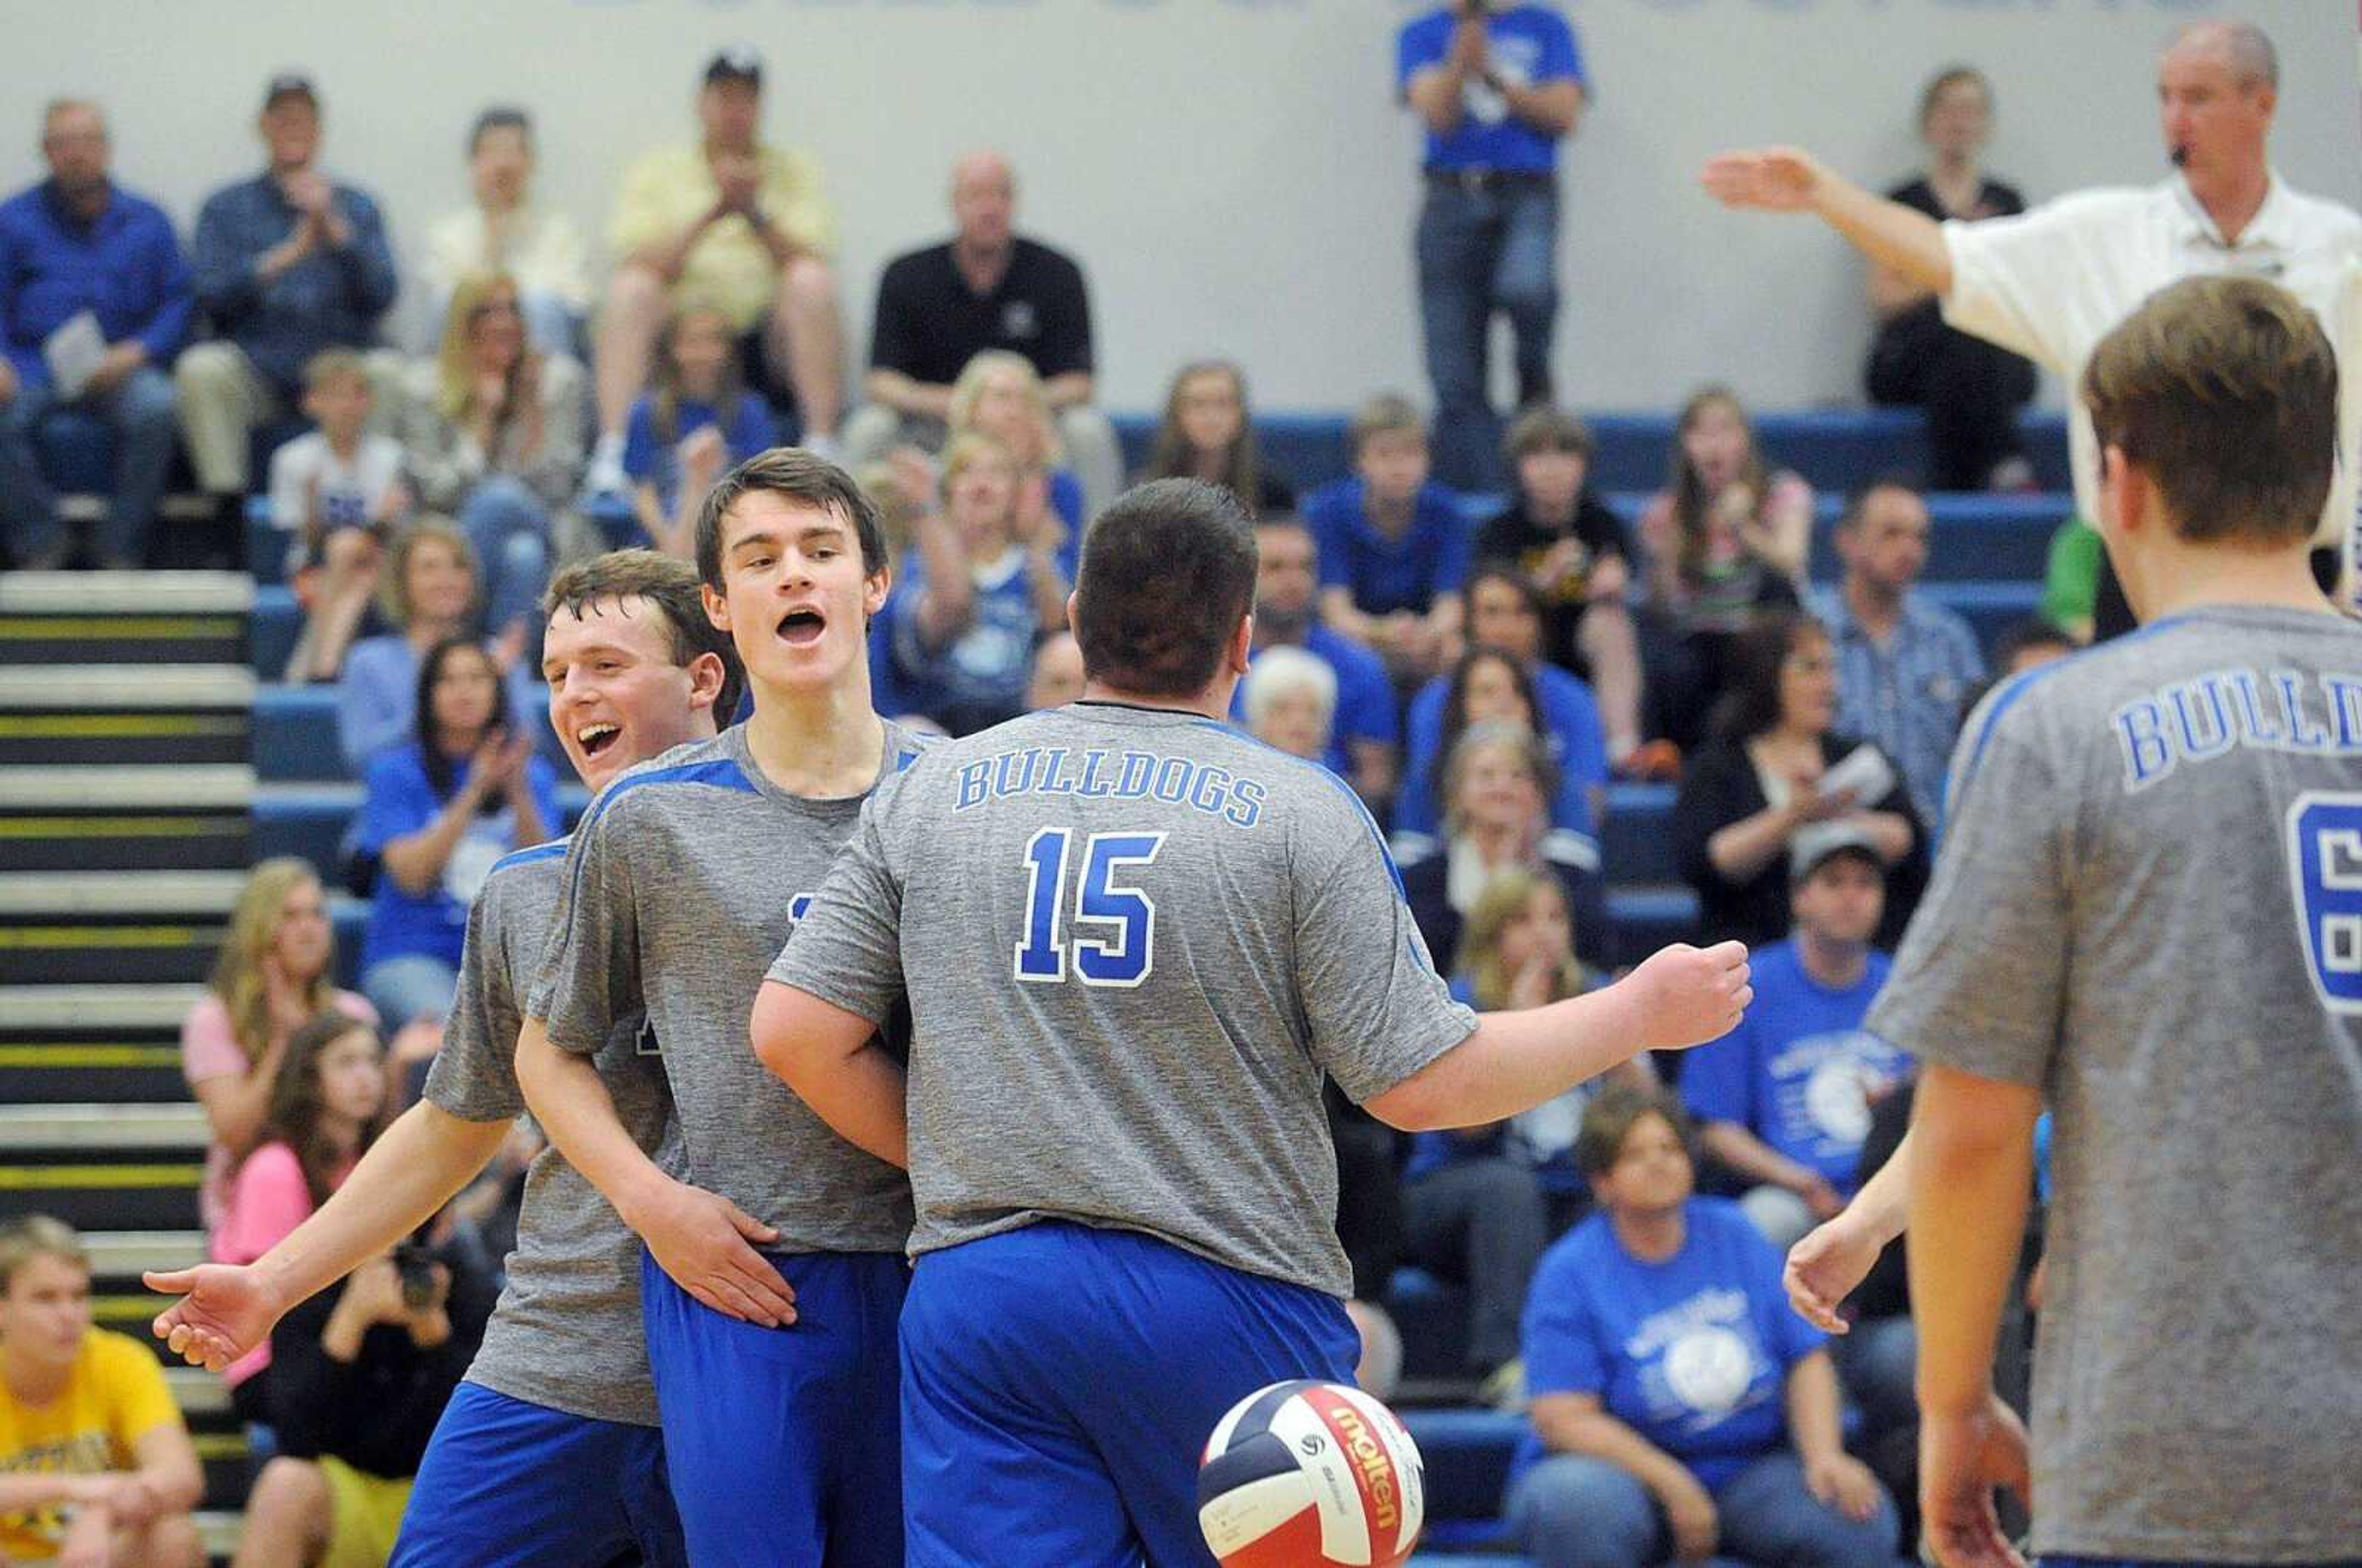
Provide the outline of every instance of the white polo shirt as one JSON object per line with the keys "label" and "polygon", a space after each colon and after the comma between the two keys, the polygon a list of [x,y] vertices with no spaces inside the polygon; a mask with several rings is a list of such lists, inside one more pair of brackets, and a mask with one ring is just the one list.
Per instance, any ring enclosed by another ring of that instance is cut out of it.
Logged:
{"label": "white polo shirt", "polygon": [[[2071,193],[2017,215],[1942,225],[1954,276],[1942,310],[1949,325],[2031,359],[2064,378],[2070,392],[2070,459],[2077,506],[2086,519],[2098,516],[2099,453],[2088,414],[2074,393],[2088,358],[2103,337],[2158,290],[2191,276],[2247,274],[2277,282],[2317,315],[2340,362],[2339,465],[2317,538],[2362,550],[2356,513],[2357,468],[2362,462],[2362,216],[2344,205],[2293,191],[2274,172],[2266,201],[2235,246],[2227,243],[2180,174],[2146,189],[2114,188]],[[2362,575],[2349,565],[2348,584],[2362,583]]]}

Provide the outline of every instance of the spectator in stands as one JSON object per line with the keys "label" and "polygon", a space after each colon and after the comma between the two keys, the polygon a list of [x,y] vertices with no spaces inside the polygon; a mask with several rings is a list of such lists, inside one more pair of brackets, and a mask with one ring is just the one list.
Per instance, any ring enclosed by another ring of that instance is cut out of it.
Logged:
{"label": "spectator in stands", "polygon": [[[1868,394],[1875,403],[1924,407],[1933,466],[1933,488],[1945,491],[2021,490],[2033,487],[2034,474],[2016,427],[2016,410],[2034,396],[2037,378],[2030,361],[1945,324],[1937,293],[1873,260],[1868,274],[1869,301],[1878,323],[1865,373]],[[1886,192],[1887,198],[1939,222],[2014,215],[2025,209],[2016,188],[1986,176],[1978,160],[1992,129],[1992,92],[1981,71],[1955,65],[1939,72],[1922,91],[1917,128],[1931,156],[1922,174]]]}
{"label": "spectator in stands", "polygon": [[2003,679],[2074,653],[2079,646],[2070,635],[2047,621],[2036,617],[2022,621],[2006,629],[1995,644],[1993,666],[1996,679]]}
{"label": "spectator in stands", "polygon": [[1983,679],[1986,667],[1975,633],[1959,614],[1919,595],[1914,589],[1926,560],[1930,524],[1926,503],[1906,480],[1884,477],[1852,496],[1838,525],[1834,542],[1845,571],[1839,587],[1819,605],[1837,657],[1838,683],[1838,729],[1872,742],[1899,767],[1922,822],[1938,824],[1947,771],[1961,719],[1963,696]]}
{"label": "spectator in stands", "polygon": [[1814,512],[1813,491],[1795,473],[1772,469],[1759,450],[1751,424],[1733,392],[1711,386],[1691,396],[1678,421],[1669,489],[1652,501],[1639,525],[1647,562],[1640,633],[1642,662],[1649,674],[1649,732],[1688,750],[1695,746],[1726,681],[1730,639],[1767,612],[1795,607],[1805,578]]}
{"label": "spectator in stands", "polygon": [[871,629],[873,667],[885,671],[893,711],[922,712],[955,735],[972,733],[1023,712],[1034,647],[1041,638],[1065,627],[1069,580],[1057,563],[1064,538],[1054,517],[1021,507],[1019,463],[1005,446],[988,436],[969,435],[956,438],[945,454],[942,512],[921,524],[918,547]]}
{"label": "spectator in stands", "polygon": [[1318,556],[1312,534],[1298,518],[1283,514],[1267,514],[1255,524],[1258,560],[1251,658],[1260,659],[1266,651],[1284,646],[1302,649],[1327,663],[1335,677],[1335,708],[1325,762],[1376,811],[1395,793],[1399,762],[1399,726],[1394,689],[1379,656],[1321,622],[1318,605]]}
{"label": "spectator in stands", "polygon": [[1324,486],[1304,499],[1303,514],[1319,547],[1321,617],[1329,625],[1381,653],[1398,684],[1416,684],[1447,668],[1459,655],[1462,609],[1460,591],[1469,566],[1471,534],[1450,491],[1430,481],[1427,431],[1413,405],[1400,396],[1384,393],[1366,402],[1355,414],[1351,435],[1356,476]]}
{"label": "spectator in stands", "polygon": [[1496,877],[1515,869],[1548,876],[1558,882],[1574,919],[1578,944],[1597,954],[1612,952],[1602,889],[1596,870],[1552,858],[1547,854],[1548,808],[1555,779],[1546,747],[1531,729],[1511,718],[1473,722],[1447,752],[1443,777],[1444,819],[1440,843],[1434,852],[1404,866],[1401,874],[1408,907],[1433,955],[1458,953],[1464,919]]}
{"label": "spectator in stands", "polygon": [[1255,656],[1237,694],[1249,734],[1282,752],[1326,766],[1331,762],[1339,682],[1334,669],[1318,656],[1301,647],[1278,646]]}
{"label": "spectator in stands", "polygon": [[453,515],[469,537],[487,578],[488,624],[502,633],[520,622],[537,632],[539,594],[548,574],[552,524],[576,493],[583,460],[585,391],[581,366],[563,351],[544,352],[528,340],[521,284],[506,273],[477,273],[462,277],[452,294],[437,359],[415,368],[404,430],[410,472],[424,504],[433,512]]}
{"label": "spectator in stands", "polygon": [[313,357],[304,369],[303,411],[315,427],[278,448],[270,461],[270,502],[272,523],[286,536],[288,569],[306,617],[285,672],[292,684],[335,680],[382,578],[384,542],[413,503],[400,441],[369,430],[376,398],[364,359],[350,349],[327,349]]}
{"label": "spectator in stands", "polygon": [[[1421,852],[1437,829],[1440,765],[1462,727],[1478,719],[1496,716],[1520,719],[1542,736],[1558,781],[1551,801],[1551,838],[1546,847],[1552,856],[1595,871],[1598,867],[1598,829],[1609,765],[1598,706],[1584,681],[1542,659],[1542,602],[1530,582],[1505,563],[1479,569],[1471,579],[1465,594],[1470,650],[1451,673],[1429,682],[1412,701],[1407,720],[1407,766],[1395,819],[1396,841],[1407,855]],[[1506,657],[1517,668],[1505,673],[1496,661],[1478,657],[1486,653]]]}
{"label": "spectator in stands", "polygon": [[2103,618],[2110,622],[2114,635],[2132,624],[2131,612],[2106,561],[2104,547],[2097,531],[2081,516],[2069,516],[2054,531],[2047,547],[2044,586],[2038,612],[2043,619],[2063,630],[2080,646],[2092,643]]}
{"label": "spectator in stands", "polygon": [[304,1023],[332,1010],[368,1026],[379,1023],[377,1012],[360,995],[334,987],[335,942],[325,891],[311,865],[293,856],[262,860],[248,872],[237,898],[205,994],[193,1007],[182,1023],[181,1047],[184,1077],[207,1117],[211,1139],[200,1199],[200,1215],[208,1232],[217,1228],[226,1209],[229,1171],[261,1141],[273,1086],[292,1036]]}
{"label": "spectator in stands", "polygon": [[545,356],[573,355],[592,298],[583,237],[572,217],[561,211],[535,204],[530,189],[536,167],[533,127],[524,109],[503,105],[484,109],[470,127],[467,148],[473,200],[430,225],[421,271],[433,320],[444,321],[462,281],[482,273],[513,279],[524,321],[533,345]]}
{"label": "spectator in stands", "polygon": [[[196,295],[219,339],[191,347],[176,366],[182,424],[198,483],[210,493],[235,504],[248,489],[249,432],[282,419],[297,399],[304,368],[315,354],[331,348],[367,349],[376,341],[378,321],[396,297],[395,264],[375,200],[357,187],[332,182],[318,167],[321,111],[314,84],[302,75],[281,74],[270,81],[258,126],[270,159],[263,173],[215,192],[200,210],[193,247]],[[389,413],[400,359],[389,352],[370,362]]]}
{"label": "spectator in stands", "polygon": [[1054,513],[1066,533],[1060,563],[1071,579],[1079,565],[1080,540],[1088,516],[1081,481],[1068,466],[1059,426],[1043,383],[1029,360],[1013,352],[988,349],[970,360],[953,387],[949,416],[950,438],[972,433],[989,436],[1004,444],[1021,464],[1021,506],[1028,514],[1027,527],[1036,526],[1044,511]]}
{"label": "spectator in stands", "polygon": [[1191,477],[1223,485],[1242,499],[1257,519],[1277,518],[1296,510],[1295,488],[1262,458],[1253,424],[1243,371],[1228,360],[1203,360],[1186,365],[1173,380],[1149,459],[1139,479]]}
{"label": "spectator in stands", "polygon": [[[347,657],[338,688],[338,739],[346,766],[357,776],[381,749],[413,739],[419,664],[429,648],[472,627],[481,598],[475,560],[466,537],[446,520],[428,518],[407,526],[393,542],[381,609],[397,631],[357,642]],[[527,668],[521,657],[523,639],[512,627],[499,642],[486,645],[505,673],[510,700],[516,712],[531,712]]]}
{"label": "spectator in stands", "polygon": [[1740,1200],[1749,1217],[1783,1254],[1817,1222],[1835,1217],[1854,1190],[1872,1100],[1893,1088],[1911,1069],[1909,1057],[1862,1028],[1870,1008],[1885,981],[1891,960],[1870,944],[1883,915],[1885,866],[1869,834],[1854,823],[1816,824],[1795,835],[1791,852],[1793,931],[1788,940],[1755,950],[1756,999],[1733,1032],[1684,1057],[1681,1088],[1705,1150],[1749,1187]]}
{"label": "spectator in stands", "polygon": [[708,65],[697,102],[701,140],[646,153],[627,170],[610,233],[613,248],[622,258],[598,325],[594,367],[601,434],[588,483],[597,491],[622,491],[625,423],[657,364],[659,334],[683,305],[693,300],[720,310],[734,340],[745,379],[772,403],[794,408],[806,444],[833,439],[842,413],[843,333],[829,253],[835,240],[835,217],[822,193],[818,166],[806,153],[761,143],[763,65],[750,49],[720,52]]}
{"label": "spectator in stands", "polygon": [[745,388],[732,345],[729,317],[716,306],[687,303],[668,321],[658,341],[657,371],[653,387],[632,404],[622,460],[640,525],[654,547],[680,558],[692,557],[695,519],[708,491],[728,468],[773,445],[777,433],[769,408],[761,397]]}
{"label": "spectator in stands", "polygon": [[1838,1388],[1822,1332],[1786,1307],[1779,1258],[1732,1203],[1695,1197],[1686,1118],[1672,1095],[1617,1088],[1602,1093],[1585,1111],[1576,1152],[1601,1209],[1551,1249],[1538,1268],[1525,1314],[1523,1345],[1532,1426],[1514,1468],[1507,1516],[1522,1548],[1542,1568],[1634,1568],[1674,1559],[1810,1564],[1815,1568],[1893,1568],[1899,1540],[1894,1506],[1870,1472],[1841,1447]]}
{"label": "spectator in stands", "polygon": [[1026,710],[1035,711],[1064,706],[1081,698],[1085,685],[1085,672],[1079,644],[1071,631],[1061,630],[1048,636],[1035,651],[1026,693]]}
{"label": "spectator in stands", "polygon": [[1400,1331],[1380,1300],[1405,1253],[1406,1220],[1396,1160],[1397,1133],[1353,1103],[1330,1080],[1324,1082],[1323,1098],[1338,1168],[1337,1232],[1352,1273],[1352,1294],[1343,1305],[1360,1338],[1361,1349],[1355,1370],[1355,1385],[1380,1399],[1391,1399],[1399,1382],[1405,1352]]}
{"label": "spectator in stands", "polygon": [[1448,484],[1468,491],[1495,489],[1500,424],[1488,398],[1491,321],[1497,309],[1512,326],[1519,408],[1552,401],[1551,347],[1559,298],[1555,267],[1559,222],[1558,143],[1575,130],[1589,87],[1573,29],[1554,5],[1454,0],[1404,25],[1397,39],[1396,88],[1426,131],[1423,162],[1425,190],[1415,245],[1427,365],[1437,400],[1440,466]]}
{"label": "spectator in stands", "polygon": [[[1475,561],[1509,563],[1529,580],[1547,609],[1541,652],[1551,663],[1588,676],[1605,717],[1610,762],[1621,767],[1632,762],[1640,744],[1641,673],[1634,624],[1627,602],[1632,550],[1621,522],[1587,485],[1595,442],[1588,426],[1574,415],[1547,404],[1527,410],[1510,425],[1504,446],[1516,491],[1510,505],[1481,526],[1474,547]],[[1643,765],[1662,766],[1655,758],[1641,758]]]}
{"label": "spectator in stands", "polygon": [[954,384],[976,357],[988,349],[1012,353],[1025,359],[1039,377],[1063,447],[1075,462],[1087,513],[1109,502],[1121,483],[1121,462],[1112,425],[1095,405],[1094,355],[1088,296],[1083,271],[1066,254],[1014,232],[1017,179],[1004,157],[981,149],[960,158],[952,170],[949,200],[956,231],[951,240],[897,257],[884,271],[877,289],[865,405],[846,425],[845,444],[851,461],[867,461],[898,442],[939,450],[951,434]]}
{"label": "spectator in stands", "polygon": [[[57,496],[43,472],[36,438],[51,411],[74,406],[104,418],[114,430],[116,457],[111,503],[95,544],[100,565],[123,569],[143,563],[177,433],[176,398],[168,370],[189,334],[193,304],[192,278],[169,220],[158,206],[111,182],[108,127],[95,104],[60,98],[44,111],[40,143],[50,177],[0,204],[0,522],[13,562],[20,569],[54,569],[67,562],[72,543],[57,514]],[[87,317],[105,347],[94,363],[72,369],[72,381],[61,383],[44,349],[64,328]]]}
{"label": "spectator in stands", "polygon": [[61,1562],[78,1568],[200,1568],[205,1557],[191,1516],[204,1489],[198,1459],[160,1366],[146,1342],[93,1325],[90,1259],[80,1237],[60,1220],[28,1212],[0,1222],[0,1558],[11,1563]]}
{"label": "spectator in stands", "polygon": [[1845,823],[1865,836],[1891,874],[1877,944],[1889,949],[1898,938],[1926,881],[1926,837],[1899,772],[1873,748],[1835,732],[1836,660],[1827,632],[1809,618],[1788,613],[1750,627],[1733,646],[1733,687],[1717,717],[1714,741],[1689,759],[1670,829],[1682,875],[1699,893],[1704,938],[1768,944],[1786,935],[1791,918],[1787,865],[1801,831],[1814,823]]}
{"label": "spectator in stands", "polygon": [[454,991],[468,908],[492,864],[507,852],[549,839],[559,823],[551,764],[535,753],[530,730],[517,723],[492,657],[472,639],[458,635],[434,645],[421,660],[415,699],[420,737],[380,753],[368,764],[358,841],[359,852],[379,868],[362,955],[361,988],[393,1028],[417,1018],[447,1018]]}
{"label": "spectator in stands", "polygon": [[477,1352],[497,1292],[486,1271],[460,1247],[406,1244],[360,1265],[338,1286],[292,1309],[271,1332],[273,1418],[280,1452],[264,1467],[248,1501],[245,1532],[232,1568],[376,1568],[390,1560],[416,1472],[432,1432]]}
{"label": "spectator in stands", "polygon": [[[295,1029],[270,1083],[269,1102],[259,1141],[232,1174],[221,1223],[209,1239],[209,1255],[217,1264],[249,1264],[292,1231],[345,1178],[387,1122],[389,1090],[384,1048],[374,1029],[333,1008]],[[241,1419],[265,1424],[271,1422],[270,1347],[266,1343],[230,1365],[223,1374]]]}

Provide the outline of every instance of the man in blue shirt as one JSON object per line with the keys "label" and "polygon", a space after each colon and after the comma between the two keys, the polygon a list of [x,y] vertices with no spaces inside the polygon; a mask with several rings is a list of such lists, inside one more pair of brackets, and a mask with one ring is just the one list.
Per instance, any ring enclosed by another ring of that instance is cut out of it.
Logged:
{"label": "man in blue shirt", "polygon": [[[168,219],[156,204],[120,190],[110,181],[108,130],[95,105],[61,98],[45,112],[41,144],[50,178],[0,204],[0,522],[17,566],[43,570],[63,565],[71,545],[56,516],[57,499],[39,464],[34,436],[51,409],[72,403],[106,418],[116,432],[114,500],[95,551],[104,566],[124,569],[140,564],[163,486],[176,429],[174,390],[165,371],[187,337],[193,304],[190,275]],[[43,351],[53,334],[87,314],[106,343],[105,355],[79,388],[59,387]]]}
{"label": "man in blue shirt", "polygon": [[1900,767],[1918,814],[1931,826],[1940,823],[1942,790],[1967,697],[1985,678],[1985,661],[1974,633],[1960,616],[1914,593],[1913,588],[1926,564],[1931,521],[1925,502],[1909,481],[1882,477],[1855,494],[1839,521],[1834,538],[1846,572],[1840,585],[1819,608],[1838,659],[1839,682],[1836,729],[1873,743]]}
{"label": "man in blue shirt", "polygon": [[[263,173],[216,191],[200,210],[193,248],[196,293],[219,340],[198,345],[182,357],[176,370],[192,462],[202,488],[217,497],[241,497],[248,485],[248,432],[284,415],[299,396],[303,367],[315,354],[330,348],[369,348],[397,290],[395,266],[377,204],[364,191],[331,181],[317,168],[321,115],[315,87],[300,74],[271,79],[258,124],[270,160]],[[391,383],[399,363],[383,355],[371,364],[371,381]],[[389,420],[398,404],[393,385],[380,384],[379,406]]]}
{"label": "man in blue shirt", "polygon": [[1857,829],[1836,822],[1800,831],[1792,852],[1794,930],[1789,940],[1757,951],[1755,1003],[1735,1032],[1684,1061],[1681,1088],[1705,1148],[1752,1186],[1741,1201],[1749,1217],[1783,1253],[1817,1222],[1834,1217],[1857,1187],[1860,1150],[1871,1125],[1870,1103],[1909,1072],[1911,1058],[1863,1027],[1889,972],[1890,960],[1870,944],[1884,909],[1883,868],[1873,845]]}
{"label": "man in blue shirt", "polygon": [[[1382,661],[1374,653],[1321,623],[1315,605],[1319,557],[1310,530],[1297,518],[1283,516],[1259,520],[1254,528],[1258,556],[1252,659],[1272,646],[1295,646],[1323,660],[1337,677],[1337,698],[1327,764],[1375,810],[1394,794],[1397,774],[1399,729],[1394,691]],[[1233,720],[1243,719],[1242,697],[1232,704]]]}
{"label": "man in blue shirt", "polygon": [[1558,225],[1557,141],[1573,132],[1587,97],[1587,78],[1571,26],[1551,5],[1457,0],[1406,24],[1397,39],[1396,89],[1423,122],[1426,193],[1415,241],[1427,363],[1438,402],[1439,465],[1444,482],[1463,490],[1497,490],[1501,429],[1487,395],[1490,318],[1496,308],[1507,315],[1513,329],[1520,408],[1551,401],[1551,346],[1558,304],[1555,255]]}
{"label": "man in blue shirt", "polygon": [[1462,612],[1460,591],[1469,567],[1473,531],[1450,491],[1430,480],[1428,433],[1416,407],[1396,393],[1372,397],[1356,413],[1350,430],[1356,477],[1324,485],[1304,499],[1302,515],[1319,547],[1320,618],[1332,629],[1379,652],[1397,684],[1412,685],[1445,669],[1458,655]]}

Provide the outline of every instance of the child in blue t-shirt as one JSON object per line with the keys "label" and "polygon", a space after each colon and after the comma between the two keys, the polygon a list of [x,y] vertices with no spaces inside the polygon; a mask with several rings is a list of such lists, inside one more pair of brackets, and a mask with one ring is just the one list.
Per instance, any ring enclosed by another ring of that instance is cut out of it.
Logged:
{"label": "child in blue t-shirt", "polygon": [[1900,1530],[1893,1503],[1868,1469],[1842,1450],[1838,1383],[1820,1331],[1787,1308],[1777,1255],[1734,1204],[1694,1196],[1686,1118],[1672,1095],[1615,1088],[1586,1109],[1575,1152],[1601,1209],[1548,1252],[1536,1273],[1525,1312],[1522,1342],[1533,1430],[1518,1453],[1507,1513],[1524,1551],[1543,1568],[1595,1568],[1711,1557],[1813,1562],[1826,1568],[1891,1568]]}
{"label": "child in blue t-shirt", "polygon": [[680,309],[668,321],[657,346],[654,388],[635,401],[628,415],[622,462],[633,490],[636,517],[656,548],[684,558],[691,555],[695,519],[707,492],[727,469],[775,444],[777,425],[764,400],[744,388],[729,318],[717,309],[692,304]]}
{"label": "child in blue t-shirt", "polygon": [[1321,622],[1380,652],[1399,684],[1413,684],[1441,672],[1457,655],[1462,613],[1460,591],[1469,569],[1473,535],[1450,491],[1429,481],[1429,453],[1425,425],[1408,400],[1388,393],[1372,399],[1357,412],[1351,430],[1356,477],[1324,486],[1304,500],[1303,514],[1318,543]]}

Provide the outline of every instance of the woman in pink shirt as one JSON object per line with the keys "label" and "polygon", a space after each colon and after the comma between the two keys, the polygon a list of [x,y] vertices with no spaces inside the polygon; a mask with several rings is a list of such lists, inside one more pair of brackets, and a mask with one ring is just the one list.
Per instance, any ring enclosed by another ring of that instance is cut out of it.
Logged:
{"label": "woman in pink shirt", "polygon": [[208,991],[184,1020],[182,1040],[183,1074],[207,1116],[213,1138],[201,1198],[201,1216],[209,1233],[220,1225],[230,1169],[260,1141],[274,1078],[292,1035],[304,1022],[332,1008],[374,1028],[379,1017],[365,999],[330,984],[335,944],[323,888],[306,861],[282,856],[256,865],[240,891]]}
{"label": "woman in pink shirt", "polygon": [[[339,1186],[384,1124],[388,1097],[383,1048],[373,1027],[332,1008],[302,1025],[285,1041],[270,1090],[260,1140],[233,1172],[224,1214],[210,1241],[214,1262],[249,1264],[295,1229]],[[267,1342],[224,1372],[240,1417],[248,1420],[267,1419],[267,1404],[259,1375],[270,1364]]]}

